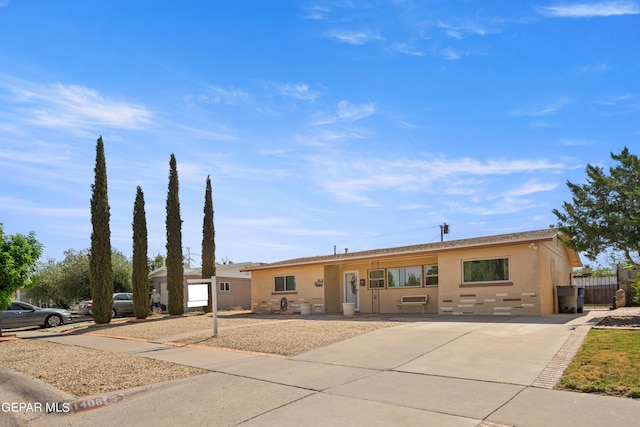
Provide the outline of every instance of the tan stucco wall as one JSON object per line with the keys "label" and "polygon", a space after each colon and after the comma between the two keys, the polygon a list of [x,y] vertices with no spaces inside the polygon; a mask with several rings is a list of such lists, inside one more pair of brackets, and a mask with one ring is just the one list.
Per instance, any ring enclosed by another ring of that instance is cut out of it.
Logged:
{"label": "tan stucco wall", "polygon": [[[507,315],[532,315],[541,314],[540,287],[538,268],[539,249],[530,249],[528,245],[515,245],[496,248],[475,249],[445,253],[440,256],[440,280],[439,313],[444,314]],[[462,269],[463,261],[487,259],[492,258],[509,258],[509,267],[510,281],[506,283],[467,285],[463,284]]]}
{"label": "tan stucco wall", "polygon": [[571,273],[573,270],[566,255],[566,249],[559,240],[556,239],[550,242],[546,242],[541,245],[541,254],[540,267],[542,289],[541,294],[541,305],[543,314],[548,314],[557,313],[557,298],[553,292],[554,286],[566,286],[572,284]]}
{"label": "tan stucco wall", "polygon": [[[300,311],[299,303],[313,303],[313,312],[324,312],[324,286],[320,287],[315,286],[316,280],[324,278],[324,267],[321,265],[312,265],[309,266],[284,267],[266,270],[258,270],[252,271],[252,289],[251,294],[252,310],[256,312],[263,312],[276,311],[280,309],[280,300],[286,297],[290,312]],[[275,276],[287,276],[293,274],[296,278],[296,292],[274,292]]]}

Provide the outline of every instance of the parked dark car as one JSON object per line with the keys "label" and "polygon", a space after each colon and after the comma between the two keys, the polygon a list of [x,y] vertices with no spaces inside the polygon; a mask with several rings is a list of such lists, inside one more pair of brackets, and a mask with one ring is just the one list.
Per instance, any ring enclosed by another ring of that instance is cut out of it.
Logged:
{"label": "parked dark car", "polygon": [[[132,315],[134,314],[133,301],[133,293],[114,293],[112,299],[112,317]],[[92,300],[80,302],[78,312],[79,314],[90,315],[93,303]]]}
{"label": "parked dark car", "polygon": [[27,327],[31,326],[54,327],[70,322],[72,317],[70,312],[64,309],[48,308],[42,308],[20,301],[15,301],[10,304],[7,310],[0,311],[0,324],[3,329]]}

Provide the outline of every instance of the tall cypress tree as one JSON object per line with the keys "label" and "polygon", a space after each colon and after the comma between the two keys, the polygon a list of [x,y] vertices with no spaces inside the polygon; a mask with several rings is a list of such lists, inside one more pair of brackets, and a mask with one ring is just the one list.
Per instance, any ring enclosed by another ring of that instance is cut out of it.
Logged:
{"label": "tall cypress tree", "polygon": [[[212,192],[210,176],[208,176],[206,182],[203,228],[202,253],[202,279],[208,279],[216,275],[215,258],[215,242],[214,213],[212,199]],[[208,297],[208,305],[205,309],[205,313],[212,311],[212,292],[217,292],[217,286],[214,282]]]}
{"label": "tall cypress tree", "polygon": [[112,297],[113,289],[110,232],[109,222],[110,218],[110,208],[108,202],[106,166],[103,141],[101,135],[97,141],[96,150],[95,181],[92,187],[91,210],[92,228],[90,262],[90,280],[93,303],[92,314],[95,323],[100,324],[110,323],[112,310]]}
{"label": "tall cypress tree", "polygon": [[133,230],[132,274],[133,300],[134,308],[134,312],[137,319],[144,319],[148,316],[149,312],[148,273],[148,258],[147,254],[148,248],[147,229],[144,196],[141,186],[138,186],[134,205],[132,226]]}
{"label": "tall cypress tree", "polygon": [[166,263],[167,271],[168,307],[169,314],[174,315],[180,315],[184,313],[183,263],[181,228],[182,222],[180,216],[179,189],[178,176],[175,156],[172,152],[170,162],[170,169],[166,213],[166,223],[167,241],[166,245],[167,253]]}

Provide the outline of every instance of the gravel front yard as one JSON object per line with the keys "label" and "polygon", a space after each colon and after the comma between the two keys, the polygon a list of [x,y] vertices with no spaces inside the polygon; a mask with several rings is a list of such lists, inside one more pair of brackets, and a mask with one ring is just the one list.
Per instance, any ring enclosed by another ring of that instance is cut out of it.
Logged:
{"label": "gravel front yard", "polygon": [[[308,319],[297,316],[230,316],[218,318],[218,337],[212,338],[213,319],[210,314],[196,316],[152,318],[146,321],[119,321],[107,326],[73,329],[68,333],[104,335],[135,339],[215,347],[285,356],[292,356],[382,328],[397,326],[400,322],[369,318],[357,318],[351,319],[322,317],[317,319]],[[146,358],[54,343],[39,339],[18,339],[0,342],[0,365],[36,378],[77,397],[87,396],[203,374],[209,371]]]}

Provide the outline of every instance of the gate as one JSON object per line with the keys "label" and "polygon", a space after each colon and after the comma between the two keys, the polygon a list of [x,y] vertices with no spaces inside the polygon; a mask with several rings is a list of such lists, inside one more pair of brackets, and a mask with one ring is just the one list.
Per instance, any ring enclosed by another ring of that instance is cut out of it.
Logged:
{"label": "gate", "polygon": [[610,276],[606,277],[574,277],[573,282],[573,286],[585,287],[584,306],[588,306],[594,308],[609,308],[614,300],[616,291],[618,290],[618,280],[616,276]]}

